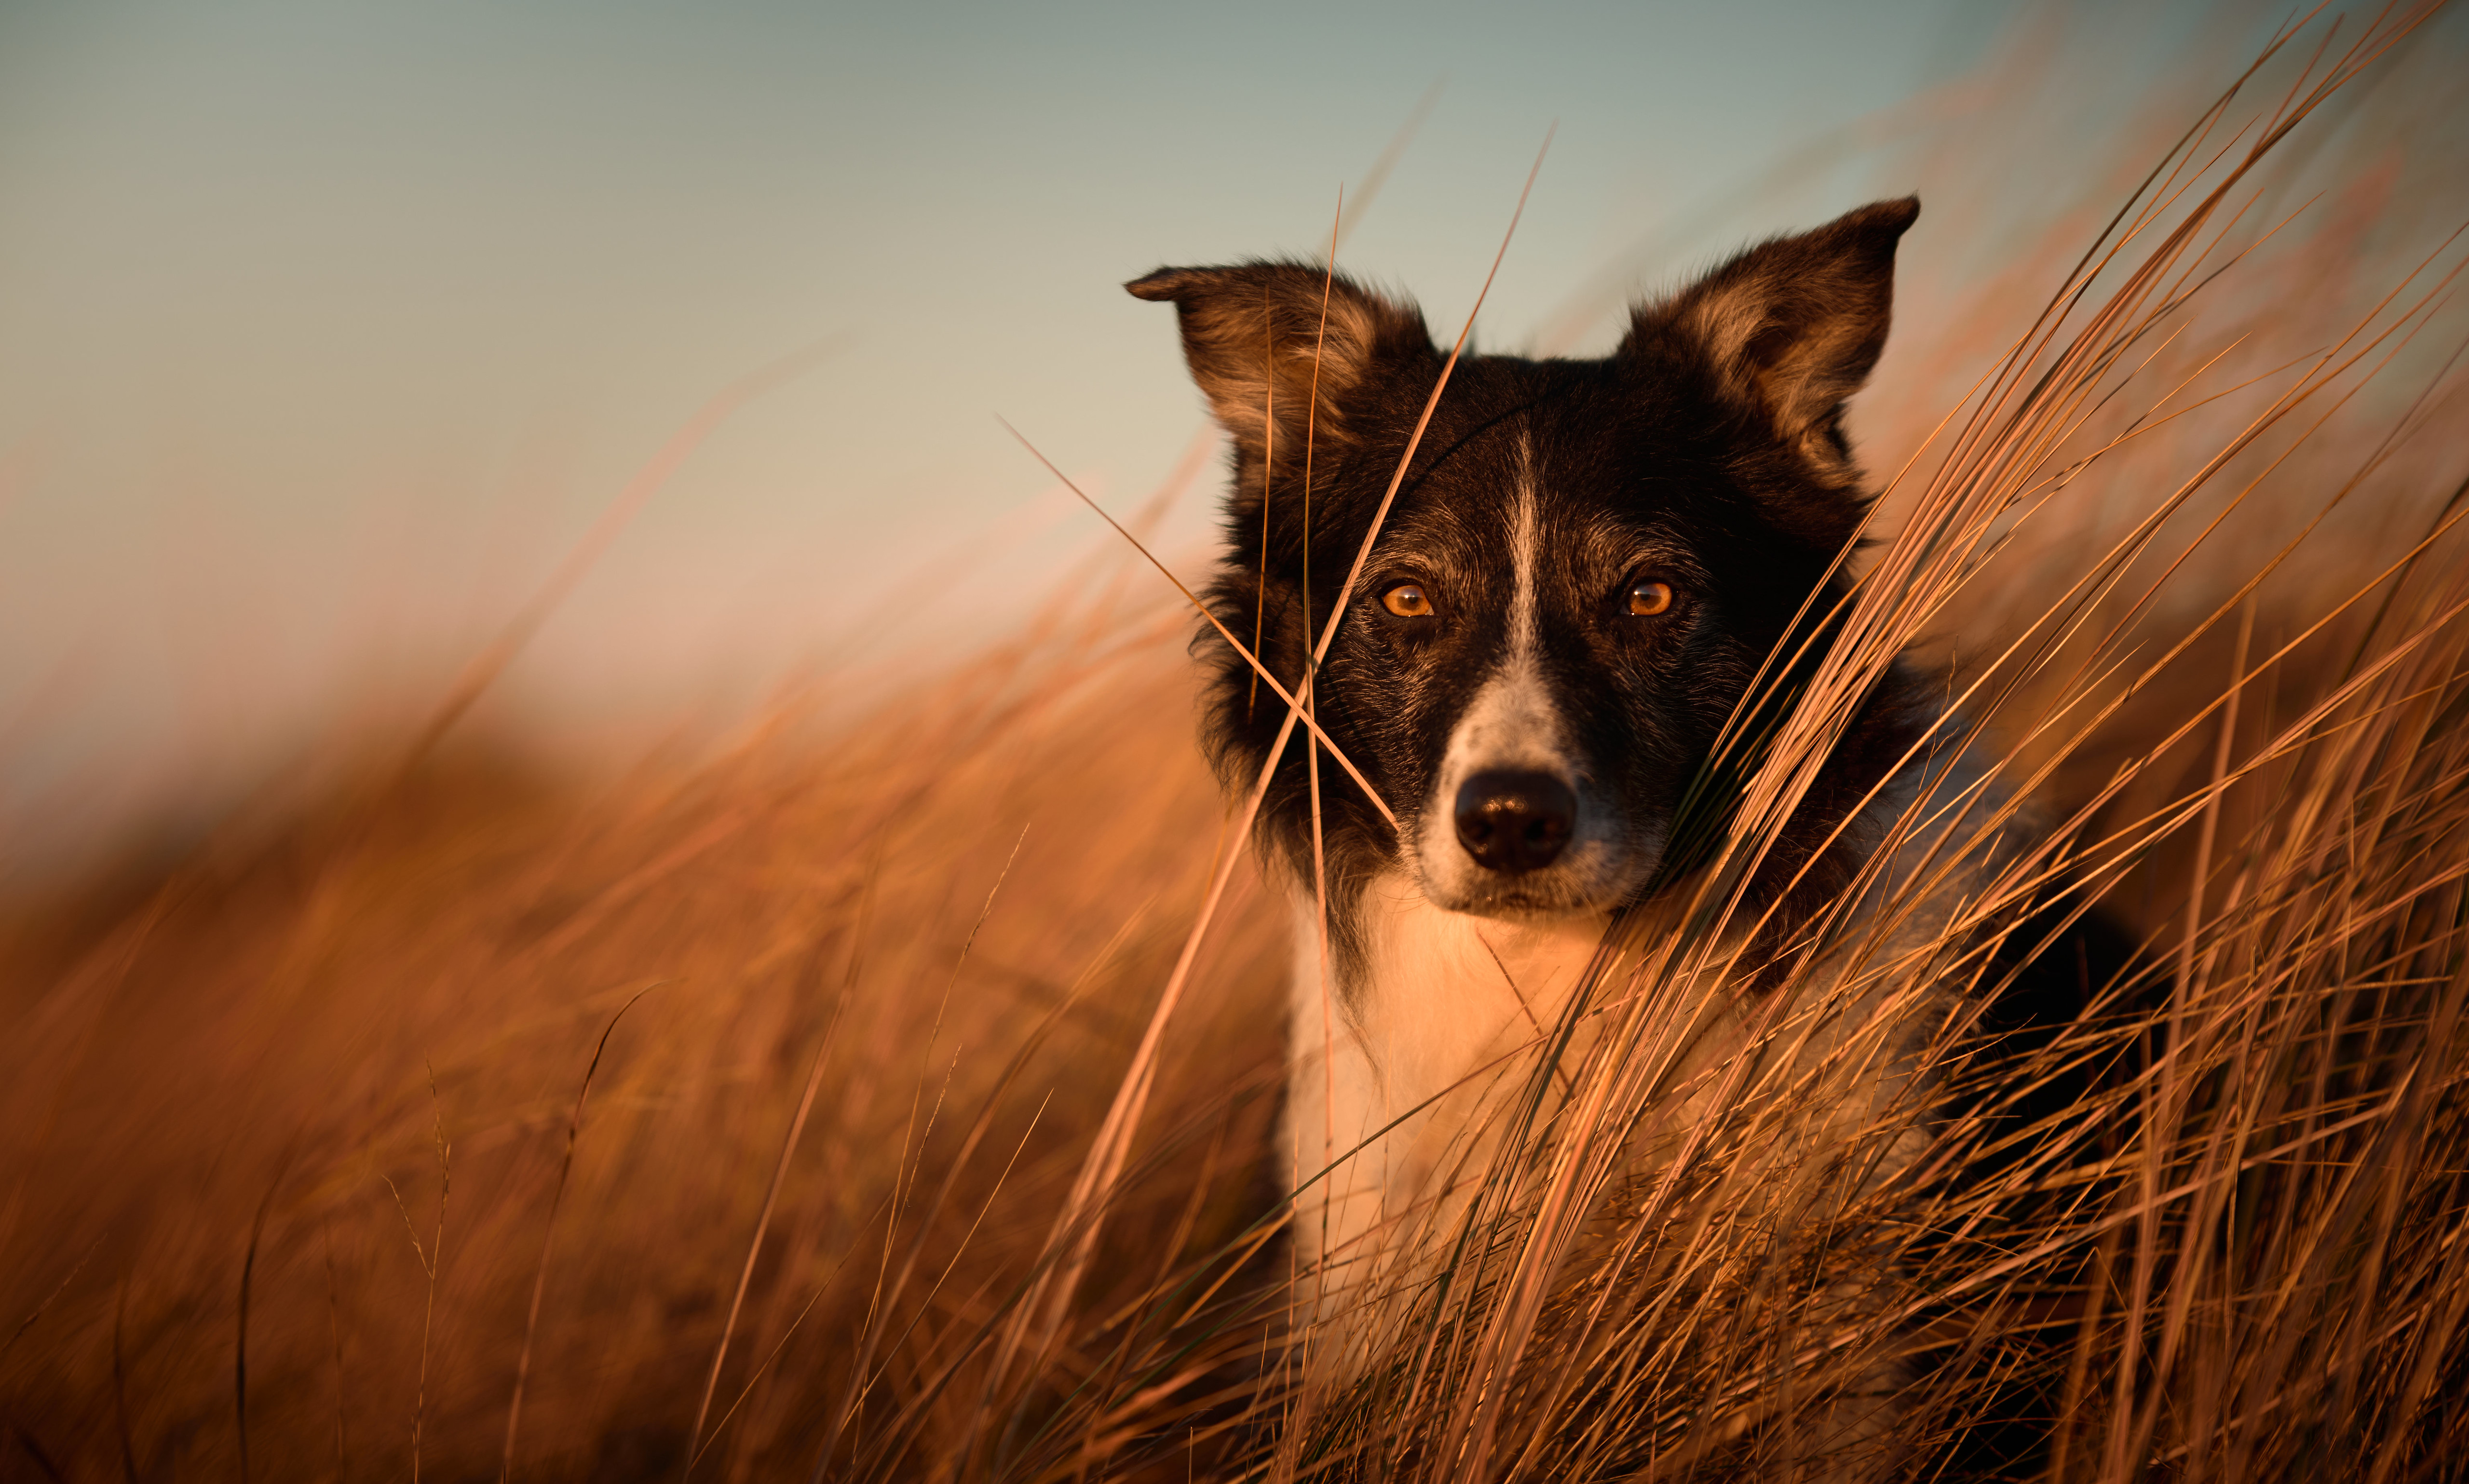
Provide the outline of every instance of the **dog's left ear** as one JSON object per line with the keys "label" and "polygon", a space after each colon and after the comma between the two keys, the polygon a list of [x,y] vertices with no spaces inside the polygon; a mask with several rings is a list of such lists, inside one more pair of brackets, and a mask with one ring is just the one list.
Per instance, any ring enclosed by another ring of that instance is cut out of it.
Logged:
{"label": "dog's left ear", "polygon": [[1911,196],[1869,204],[1808,233],[1775,239],[1742,252],[1670,299],[1638,308],[1624,354],[1654,341],[1675,338],[1695,350],[1724,398],[1764,418],[1784,443],[1805,456],[1822,476],[1851,478],[1850,451],[1838,426],[1843,401],[1862,386],[1882,350],[1890,322],[1895,255],[1899,239],[1920,215],[1919,199]]}

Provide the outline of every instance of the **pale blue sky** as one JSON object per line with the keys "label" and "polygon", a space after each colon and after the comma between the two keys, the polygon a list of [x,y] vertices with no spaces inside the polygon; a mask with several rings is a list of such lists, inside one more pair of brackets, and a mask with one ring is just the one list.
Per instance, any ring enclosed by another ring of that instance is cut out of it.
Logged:
{"label": "pale blue sky", "polygon": [[[705,398],[772,358],[830,336],[830,357],[729,422],[628,532],[509,678],[507,704],[538,725],[618,739],[739,704],[793,664],[836,661],[868,612],[944,635],[995,624],[1096,534],[995,422],[1005,416],[1121,507],[1156,484],[1199,425],[1167,312],[1121,295],[1119,282],[1157,264],[1319,249],[1340,183],[1356,182],[1436,82],[1439,102],[1341,255],[1345,266],[1418,294],[1439,326],[1465,314],[1546,126],[1559,132],[1477,338],[1529,346],[1587,288],[1664,281],[1745,237],[1805,224],[1915,181],[1851,126],[2030,39],[2007,0],[1678,4],[1075,6],[519,3],[11,3],[0,7],[0,830],[28,811],[81,821],[244,774],[335,718],[429,691],[516,607],[633,471]],[[943,581],[934,554],[989,528],[1006,531],[1003,560]],[[2119,9],[2099,25],[2133,29],[2148,60],[2156,11]],[[1603,344],[1608,321],[1578,316],[1577,348]],[[1174,528],[1188,549],[1206,515],[1195,503]]]}

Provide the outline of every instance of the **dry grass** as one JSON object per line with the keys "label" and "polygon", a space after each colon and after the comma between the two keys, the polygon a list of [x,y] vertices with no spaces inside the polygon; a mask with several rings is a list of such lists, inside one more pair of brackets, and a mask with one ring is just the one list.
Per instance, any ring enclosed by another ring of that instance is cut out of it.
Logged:
{"label": "dry grass", "polygon": [[[541,1289],[514,1463],[536,1476],[676,1470],[794,1117],[811,1088],[811,1114],[772,1205],[705,1429],[716,1441],[698,1473],[768,1476],[841,1431],[838,1453],[863,1472],[900,1472],[955,1450],[985,1402],[965,1340],[1012,1296],[1191,915],[1220,820],[1214,788],[1191,755],[1179,623],[1104,612],[1055,614],[1048,631],[822,745],[774,729],[686,777],[645,776],[582,800],[479,758],[443,757],[313,814],[219,841],[142,893],[65,901],[19,917],[10,947],[9,1298],[20,1315],[70,1280],[6,1356],[9,1425],[64,1470],[160,1473],[237,1467],[244,1267],[248,1470],[263,1477],[392,1475],[407,1465],[417,1408],[421,1472],[455,1478],[498,1473],[536,1281]],[[1263,1138],[1279,947],[1244,890],[1175,1041],[1120,1223],[1087,1302],[1119,1308],[1178,1258],[1223,1243],[1250,1213],[1244,1155]],[[1104,1373],[1115,1331],[1092,1322],[1002,1404],[1047,1405],[1050,1387]],[[1078,1445],[1024,1436],[1011,1452],[1054,1457]]]}
{"label": "dry grass", "polygon": [[[1192,749],[1181,612],[1121,596],[1138,573],[1079,574],[1027,634],[854,725],[815,732],[791,708],[707,765],[647,769],[589,797],[473,749],[380,760],[313,807],[241,820],[168,869],[87,882],[12,911],[0,942],[9,1054],[0,1086],[0,1451],[30,1476],[1782,1476],[1826,1464],[1916,1471],[2000,1414],[2051,1438],[2020,1470],[2057,1479],[2452,1476],[2468,1381],[2463,1006],[2469,989],[2469,578],[2457,186],[2424,190],[2428,119],[2457,122],[2457,37],[2397,11],[2360,26],[2313,17],[2171,148],[2148,180],[2103,185],[1977,293],[1908,313],[1942,342],[1871,445],[1909,448],[1838,643],[1774,735],[1738,741],[1750,786],[1682,900],[1620,932],[1529,1077],[1518,1135],[1465,1172],[1472,1203],[1425,1233],[1450,1281],[1378,1294],[1390,1362],[1334,1395],[1297,1385],[1272,1349],[1286,1279],[1264,1167],[1281,1066],[1282,925],[1244,863],[1195,953],[1188,937],[1234,840]],[[1736,891],[1869,676],[1912,648],[1940,654],[1983,741],[1905,815],[1909,882],[1809,942],[1740,1058],[1693,1088],[1664,1081],[1749,907]],[[2062,917],[2102,898],[2142,948],[2080,1022],[2019,1057],[1998,1054],[1965,1016]],[[1839,1109],[1944,988],[1958,1011],[1924,1026],[1939,1096]],[[1887,1438],[1836,1398],[1916,1372]],[[1906,1013],[1842,1024],[1844,965]],[[1896,1176],[1886,1153],[1925,1125],[1932,1155]],[[1152,1009],[1186,960],[1190,977],[1171,1018]]]}
{"label": "dry grass", "polygon": [[[1282,1465],[1370,1476],[1822,1476],[2003,1467],[2051,1477],[2411,1475],[2450,1470],[2462,1360],[2460,1004],[2469,988],[2469,565],[2463,562],[2457,240],[2439,231],[2378,262],[2390,274],[2360,302],[2361,221],[2290,230],[2304,174],[2276,156],[2404,41],[2416,15],[2388,14],[2359,35],[2302,29],[2188,132],[2059,279],[2063,287],[1895,482],[1895,536],[1867,561],[1835,645],[1773,737],[1732,740],[1747,784],[1735,813],[1703,819],[1716,857],[1669,908],[1631,919],[1526,1080],[1505,1153],[1464,1172],[1472,1210],[1392,1238],[1427,1253],[1387,1297],[1392,1363],[1288,1434]],[[1880,872],[1868,913],[1846,898],[1749,1011],[1722,992],[1754,908],[1742,888],[1870,682],[1895,655],[1945,634],[1968,639],[1949,686],[1993,739],[1903,812],[1904,875]],[[2019,1060],[1978,1037],[1978,1008],[2062,917],[2106,895],[2139,932],[2143,949],[2074,1026]],[[1856,1097],[1919,1022],[1944,1096],[1863,1107]],[[1686,1048],[1731,1018],[1750,1049],[1700,1072]],[[1901,1414],[1861,1403],[1923,1372]],[[2048,1449],[2015,1456],[2015,1430],[2052,1429]],[[2348,114],[2346,148],[2393,144]],[[2043,1084],[2072,1090],[2053,1110],[2025,1096]]]}

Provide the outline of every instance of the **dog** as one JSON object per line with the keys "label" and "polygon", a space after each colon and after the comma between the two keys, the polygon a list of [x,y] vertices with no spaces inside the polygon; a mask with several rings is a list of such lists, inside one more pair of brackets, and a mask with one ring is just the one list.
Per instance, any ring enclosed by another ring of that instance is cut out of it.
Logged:
{"label": "dog", "polygon": [[[1446,1188],[1480,1160],[1521,1055],[1531,1060],[1603,957],[1616,921],[1631,935],[1688,892],[1718,745],[1773,656],[1820,651],[1871,497],[1844,428],[1845,403],[1868,379],[1889,332],[1897,247],[1920,208],[1904,197],[1747,248],[1676,291],[1636,304],[1619,348],[1600,360],[1467,354],[1451,365],[1414,306],[1307,262],[1161,268],[1125,285],[1136,298],[1175,305],[1189,372],[1233,445],[1222,559],[1208,592],[1206,743],[1230,794],[1243,799],[1266,770],[1257,833],[1293,890],[1298,925],[1283,1155],[1297,1256],[1315,1286],[1303,1318],[1324,1335],[1314,1373],[1340,1381],[1375,1363],[1373,1328],[1346,1325],[1398,1275],[1396,1257],[1465,1207]],[[1679,1083],[1743,1054],[1757,1008],[1757,963],[1784,961],[1791,935],[1866,876],[1874,895],[1892,821],[1949,776],[1928,684],[1900,662],[1872,684],[1744,888],[1773,942],[1734,944],[1732,984],[1711,990]],[[1940,1006],[1901,1002],[1875,974],[1814,1042],[1821,1051],[1884,1013],[1909,1023],[1828,1092],[1855,1122],[1896,1095]],[[1318,735],[1301,733],[1237,646],[1309,707]],[[1684,1095],[1664,1117],[1680,1131],[1703,1109]],[[1943,925],[1944,909],[1902,929],[1923,939]]]}

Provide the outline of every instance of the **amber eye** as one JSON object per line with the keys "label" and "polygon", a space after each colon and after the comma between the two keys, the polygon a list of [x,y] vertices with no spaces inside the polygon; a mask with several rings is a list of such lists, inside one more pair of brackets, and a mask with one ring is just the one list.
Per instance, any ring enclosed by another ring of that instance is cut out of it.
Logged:
{"label": "amber eye", "polygon": [[1650,616],[1666,612],[1673,605],[1673,590],[1669,584],[1658,581],[1645,580],[1632,584],[1627,593],[1627,611],[1632,616]]}
{"label": "amber eye", "polygon": [[1426,618],[1434,615],[1434,607],[1424,590],[1419,583],[1401,582],[1389,587],[1381,596],[1381,602],[1388,612],[1401,618]]}

